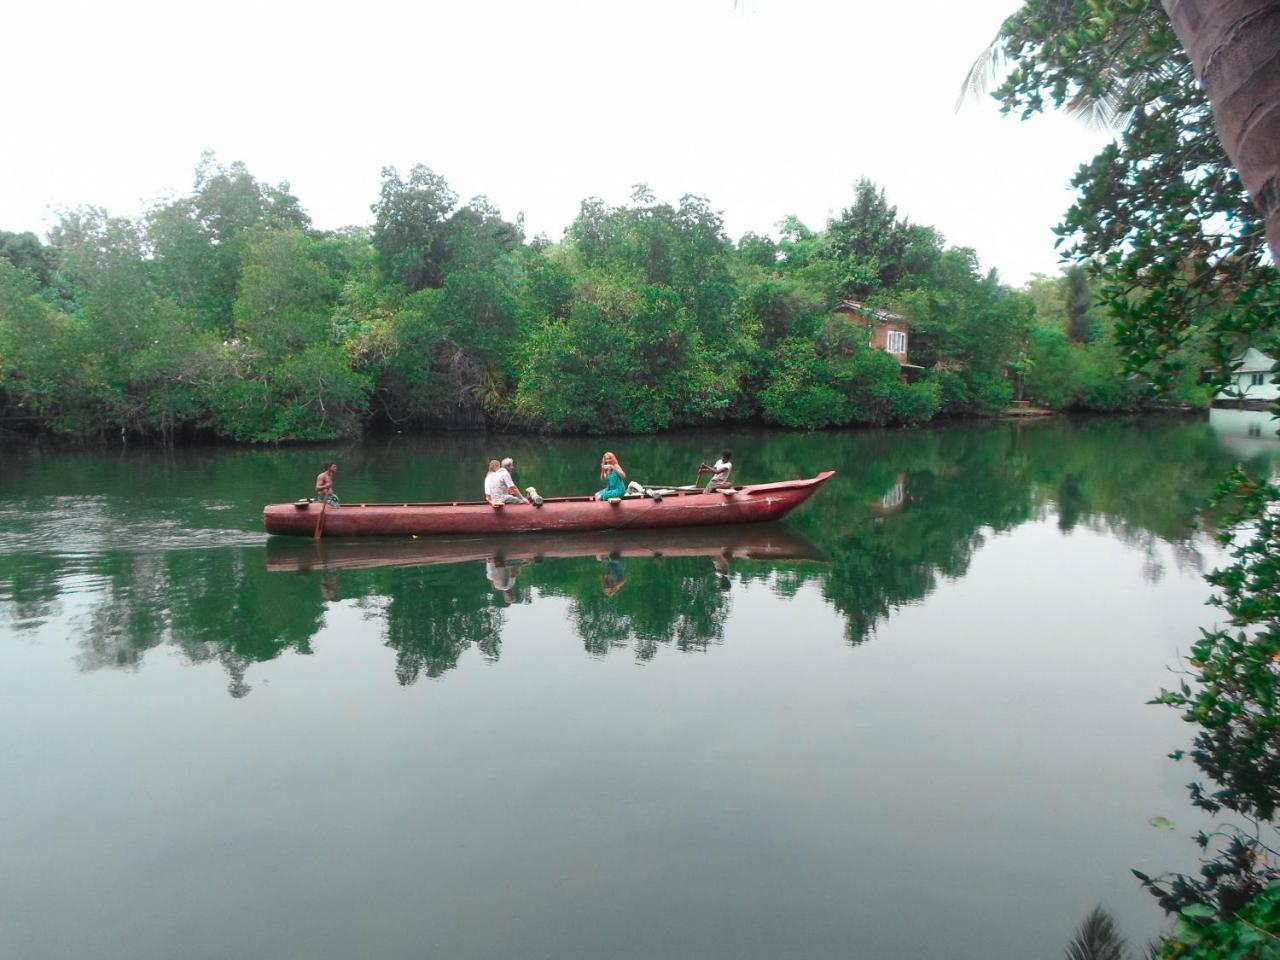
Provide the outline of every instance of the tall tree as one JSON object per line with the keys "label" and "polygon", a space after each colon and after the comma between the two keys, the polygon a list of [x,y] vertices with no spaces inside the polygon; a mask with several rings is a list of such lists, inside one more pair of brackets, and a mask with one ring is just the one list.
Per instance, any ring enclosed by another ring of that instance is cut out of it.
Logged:
{"label": "tall tree", "polygon": [[1263,221],[1214,132],[1211,107],[1163,10],[1156,3],[1131,0],[1030,0],[1004,22],[986,63],[995,65],[1003,79],[995,95],[1005,111],[1030,116],[1051,104],[1122,125],[1121,136],[1081,169],[1072,181],[1079,195],[1059,228],[1066,257],[1089,262],[1102,279],[1099,294],[1116,318],[1115,336],[1134,367],[1146,366],[1158,383],[1169,384],[1188,364],[1183,348],[1197,332],[1207,335],[1218,368],[1228,371],[1242,339],[1270,337],[1280,319],[1280,286],[1274,269],[1267,262]]}
{"label": "tall tree", "polygon": [[237,335],[233,312],[240,276],[241,262],[253,228],[307,230],[311,221],[286,183],[273,186],[255,179],[243,163],[220,164],[212,153],[205,153],[196,170],[192,195],[154,206],[145,219],[145,242],[151,255],[151,270],[158,292],[172,296],[180,306],[191,311],[201,326],[231,339]]}
{"label": "tall tree", "polygon": [[1212,104],[1215,125],[1223,146],[1257,206],[1266,228],[1273,258],[1280,262],[1280,4],[1274,0],[1231,0],[1225,3],[1202,0],[1161,0]]}
{"label": "tall tree", "polygon": [[926,273],[941,251],[941,237],[931,228],[914,225],[898,217],[896,208],[887,202],[883,190],[864,177],[856,184],[854,203],[828,224],[825,252],[839,269],[841,295],[860,300]]}
{"label": "tall tree", "polygon": [[1071,264],[1064,273],[1063,277],[1065,308],[1067,319],[1067,332],[1076,343],[1086,343],[1093,337],[1088,313],[1093,301],[1093,295],[1086,270],[1080,264]]}
{"label": "tall tree", "polygon": [[410,293],[429,287],[436,288],[443,285],[447,252],[445,246],[446,224],[459,199],[444,179],[423,164],[412,166],[407,182],[394,167],[383,168],[379,201],[370,207],[375,215],[373,241],[379,255],[379,262],[385,278],[401,282]]}
{"label": "tall tree", "polygon": [[42,286],[47,286],[51,280],[56,264],[53,250],[43,245],[33,232],[15,233],[0,230],[0,258],[6,259],[16,268],[29,271]]}

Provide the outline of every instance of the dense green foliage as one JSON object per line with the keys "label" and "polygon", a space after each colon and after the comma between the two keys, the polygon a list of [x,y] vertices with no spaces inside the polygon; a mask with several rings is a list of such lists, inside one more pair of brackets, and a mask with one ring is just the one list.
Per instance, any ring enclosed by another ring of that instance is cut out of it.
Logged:
{"label": "dense green foliage", "polygon": [[1277,960],[1280,956],[1280,940],[1273,931],[1280,930],[1280,881],[1271,884],[1229,919],[1219,918],[1212,908],[1199,903],[1180,909],[1173,937],[1167,938],[1159,955],[1160,960]]}
{"label": "dense green foliage", "polygon": [[1115,334],[1133,368],[1144,368],[1159,383],[1169,383],[1208,355],[1225,371],[1246,341],[1273,353],[1280,314],[1280,278],[1267,260],[1264,226],[1216,136],[1209,104],[1159,2],[1152,0],[1030,0],[1004,23],[988,60],[1002,81],[995,96],[1005,111],[1028,116],[1053,104],[1123,128],[1118,138],[1079,170],[1072,183],[1079,193],[1058,231],[1067,256],[1087,263],[1100,285],[1099,295],[1115,319]]}
{"label": "dense green foliage", "polygon": [[[1276,355],[1280,316],[1280,278],[1267,256],[1263,224],[1215,134],[1209,102],[1159,3],[1152,0],[1028,0],[1002,27],[998,38],[971,78],[989,68],[1002,80],[996,96],[1004,110],[1030,116],[1050,103],[1122,127],[1122,133],[1073,178],[1078,196],[1059,229],[1068,256],[1088,263],[1131,370],[1144,371],[1161,387],[1184,388],[1190,372],[1211,364],[1223,383],[1246,345]],[[1205,778],[1190,785],[1193,802],[1212,812],[1235,815],[1216,831],[1196,835],[1205,860],[1198,876],[1138,877],[1178,919],[1161,957],[1272,957],[1280,955],[1280,913],[1276,910],[1280,860],[1275,831],[1280,772],[1276,751],[1280,686],[1280,488],[1238,471],[1221,486],[1217,499],[1235,498],[1238,508],[1225,519],[1221,538],[1234,546],[1231,565],[1210,575],[1226,624],[1202,635],[1188,659],[1188,679],[1156,701],[1178,708],[1197,731],[1189,755]],[[1041,335],[1033,348],[1039,390],[1066,395],[1060,372],[1070,366],[1060,339]],[[1067,334],[1079,340],[1091,331],[1070,274]],[[1103,403],[1114,391],[1102,377],[1091,403]]]}
{"label": "dense green foliage", "polygon": [[[1189,755],[1205,778],[1189,785],[1194,804],[1213,813],[1233,813],[1249,825],[1228,824],[1212,834],[1200,833],[1195,840],[1209,855],[1199,877],[1141,878],[1171,911],[1202,907],[1229,919],[1280,879],[1275,819],[1280,805],[1280,509],[1280,487],[1252,479],[1242,468],[1220,485],[1214,500],[1233,504],[1224,519],[1220,540],[1231,547],[1232,563],[1208,576],[1217,591],[1212,602],[1222,610],[1226,622],[1212,630],[1203,630],[1188,659],[1188,677],[1174,690],[1164,690],[1156,702],[1176,707],[1197,729]],[[1269,930],[1280,932],[1272,902]]]}
{"label": "dense green foliage", "polygon": [[[91,208],[65,212],[45,243],[31,234],[0,233],[0,421],[26,422],[68,434],[172,437],[197,431],[244,441],[310,440],[352,435],[371,425],[423,428],[524,426],[548,431],[643,432],[706,422],[760,420],[795,427],[918,423],[939,415],[1001,412],[1019,390],[1030,400],[1062,408],[1131,409],[1150,400],[1150,393],[1124,380],[1103,336],[1079,336],[1094,290],[1078,276],[1038,280],[1032,291],[1014,291],[980,270],[974,251],[947,247],[936,230],[907,222],[870,181],[860,182],[850,205],[817,233],[793,218],[781,225],[780,240],[751,234],[732,244],[719,215],[702,197],[662,204],[643,186],[622,207],[588,199],[560,243],[531,239],[480,196],[462,205],[444,180],[426,167],[384,170],[372,229],[316,230],[289,186],[259,183],[241,164],[223,166],[207,155],[198,167],[191,195],[158,204],[134,222]],[[910,360],[927,372],[908,383],[892,356],[869,348],[870,326],[832,308],[847,297],[900,313],[911,322]]]}

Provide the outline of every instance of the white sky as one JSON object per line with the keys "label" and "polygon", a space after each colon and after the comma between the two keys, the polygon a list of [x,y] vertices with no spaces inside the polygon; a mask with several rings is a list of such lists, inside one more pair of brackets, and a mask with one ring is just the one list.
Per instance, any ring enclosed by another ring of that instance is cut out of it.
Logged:
{"label": "white sky", "polygon": [[463,199],[484,192],[510,218],[523,210],[528,231],[559,239],[585,196],[622,203],[635,182],[647,182],[664,201],[695,192],[724,212],[729,233],[768,232],[789,212],[816,228],[851,200],[853,183],[864,174],[881,184],[902,215],[939,228],[951,244],[971,246],[1010,283],[1058,269],[1051,230],[1070,202],[1069,177],[1108,137],[1066,117],[1004,118],[988,99],[953,109],[964,74],[1018,0],[922,0],[894,3],[853,0],[542,0],[435,3],[187,3],[77,2],[10,3],[0,27],[0,59],[8,79],[0,147],[0,229],[46,231],[58,207],[92,203],[132,217],[158,196],[187,193],[201,151],[212,148],[224,163],[242,159],[259,180],[288,180],[319,228],[370,222],[381,166],[425,163],[446,178]]}

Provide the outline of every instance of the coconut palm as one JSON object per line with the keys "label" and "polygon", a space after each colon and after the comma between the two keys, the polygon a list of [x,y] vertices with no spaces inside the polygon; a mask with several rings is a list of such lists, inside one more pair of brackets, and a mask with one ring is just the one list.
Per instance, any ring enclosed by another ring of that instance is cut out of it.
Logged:
{"label": "coconut palm", "polygon": [[[1075,935],[1069,943],[1065,954],[1066,960],[1128,960],[1134,955],[1127,950],[1127,945],[1111,915],[1098,904],[1082,922]],[[1149,960],[1154,960],[1159,948],[1157,944],[1149,943],[1141,955]]]}
{"label": "coconut palm", "polygon": [[1212,104],[1217,131],[1223,146],[1265,220],[1268,242],[1274,259],[1280,262],[1280,3],[1275,0],[1234,0],[1230,3],[1199,0],[1161,0],[1164,8]]}

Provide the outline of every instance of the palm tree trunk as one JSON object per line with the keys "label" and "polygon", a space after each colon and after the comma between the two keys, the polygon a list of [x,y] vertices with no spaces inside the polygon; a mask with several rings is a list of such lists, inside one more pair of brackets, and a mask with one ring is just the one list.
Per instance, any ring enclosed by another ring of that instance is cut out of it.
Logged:
{"label": "palm tree trunk", "polygon": [[1280,0],[1161,0],[1164,7],[1206,91],[1213,110],[1219,138],[1265,220],[1268,242],[1274,259],[1280,264]]}

